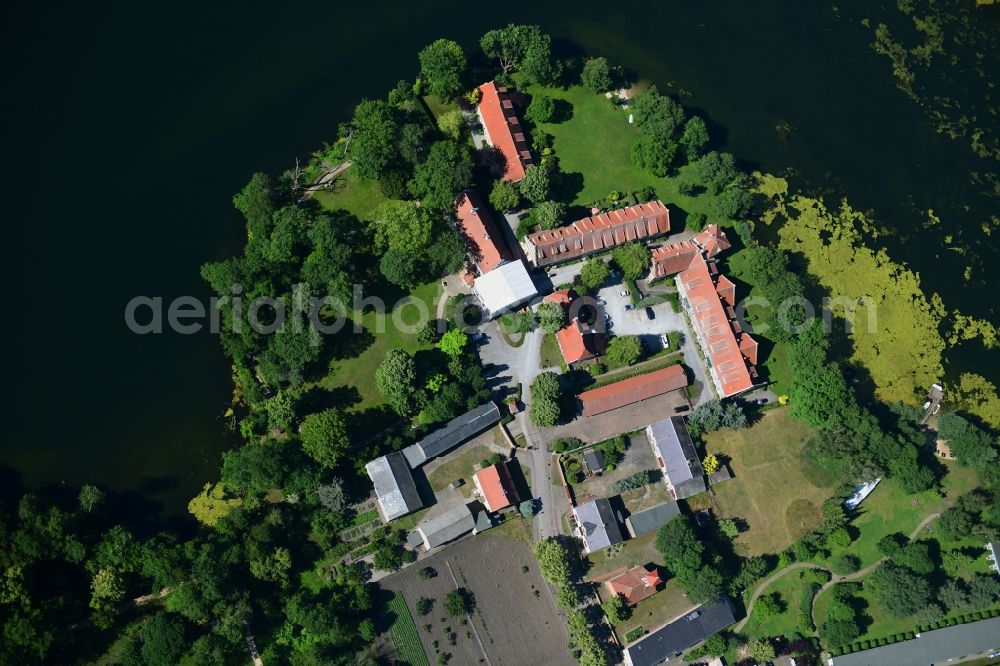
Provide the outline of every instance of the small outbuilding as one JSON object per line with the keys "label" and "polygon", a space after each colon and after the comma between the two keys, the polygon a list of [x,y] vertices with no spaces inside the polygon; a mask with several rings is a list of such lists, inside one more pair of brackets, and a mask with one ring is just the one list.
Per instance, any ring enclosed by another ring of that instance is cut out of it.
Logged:
{"label": "small outbuilding", "polygon": [[601,472],[605,469],[605,457],[603,451],[595,447],[584,452],[584,458],[587,468],[591,474],[595,474]]}

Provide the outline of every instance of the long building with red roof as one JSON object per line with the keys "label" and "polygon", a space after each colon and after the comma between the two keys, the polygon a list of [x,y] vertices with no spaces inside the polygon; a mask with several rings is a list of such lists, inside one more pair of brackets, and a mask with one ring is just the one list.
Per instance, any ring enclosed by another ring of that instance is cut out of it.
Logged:
{"label": "long building with red roof", "polygon": [[739,324],[733,308],[735,301],[735,285],[718,271],[717,264],[699,253],[688,267],[677,275],[676,282],[684,307],[688,310],[696,337],[709,362],[709,372],[718,394],[723,397],[729,397],[750,389],[756,384],[758,375],[756,369],[758,344]]}
{"label": "long building with red roof", "polygon": [[585,417],[599,414],[672,391],[683,388],[689,384],[683,365],[677,364],[649,373],[640,375],[581,393],[578,397],[581,404],[581,415]]}
{"label": "long building with red roof", "polygon": [[660,200],[648,202],[602,213],[578,220],[564,227],[536,232],[528,235],[522,245],[529,263],[536,267],[542,267],[575,259],[595,253],[612,249],[617,246],[632,241],[650,239],[670,232],[669,210]]}
{"label": "long building with red roof", "polygon": [[503,178],[509,182],[518,182],[524,177],[526,168],[533,164],[524,129],[518,118],[508,89],[492,81],[480,86],[482,97],[477,109],[487,142],[502,153],[505,159],[506,166]]}
{"label": "long building with red roof", "polygon": [[468,250],[469,255],[481,275],[487,273],[512,258],[492,217],[475,191],[468,191],[459,195],[456,200],[455,214],[459,229]]}

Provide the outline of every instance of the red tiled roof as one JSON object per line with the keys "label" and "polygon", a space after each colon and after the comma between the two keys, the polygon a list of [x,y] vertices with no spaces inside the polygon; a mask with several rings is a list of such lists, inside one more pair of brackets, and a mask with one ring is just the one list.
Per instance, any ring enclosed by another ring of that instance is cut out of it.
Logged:
{"label": "red tiled roof", "polygon": [[634,206],[623,208],[578,220],[567,226],[529,234],[524,242],[525,252],[529,261],[538,267],[562,262],[607,249],[635,240],[650,238],[668,233],[670,229],[669,210],[661,201],[656,200]]}
{"label": "red tiled roof", "polygon": [[577,319],[576,319],[557,331],[556,336],[559,347],[565,361],[568,365],[595,357],[601,352],[598,334],[592,331]]}
{"label": "red tiled roof", "polygon": [[703,248],[709,258],[711,258],[728,249],[732,246],[725,233],[715,224],[711,224],[702,231],[695,235],[694,240],[697,244]]}
{"label": "red tiled roof", "polygon": [[581,393],[578,397],[582,403],[582,416],[590,416],[602,413],[687,386],[688,382],[682,365],[678,364],[649,373],[630,378],[616,383]]}
{"label": "red tiled roof", "polygon": [[485,274],[497,267],[505,260],[510,258],[499,232],[490,215],[475,192],[461,193],[456,200],[456,217],[464,240],[481,274]]}
{"label": "red tiled roof", "polygon": [[480,86],[482,98],[478,107],[478,112],[483,124],[487,140],[504,155],[506,162],[504,180],[511,182],[520,181],[524,176],[526,167],[532,165],[532,158],[524,135],[524,131],[518,119],[506,88],[492,81]]}
{"label": "red tiled roof", "polygon": [[[752,387],[757,372],[753,366],[756,360],[756,341],[740,329],[731,308],[735,295],[735,288],[731,281],[720,275],[714,265],[710,267],[705,258],[699,255],[688,268],[678,275],[678,280],[687,299],[693,322],[699,333],[704,350],[711,362],[711,370],[724,397],[734,395]],[[753,353],[745,358],[742,349]]]}
{"label": "red tiled roof", "polygon": [[513,504],[519,500],[510,477],[506,462],[501,462],[478,471],[475,475],[475,483],[482,492],[487,509],[492,512],[496,512]]}
{"label": "red tiled roof", "polygon": [[654,280],[678,273],[688,268],[695,256],[704,251],[707,257],[711,258],[723,251],[730,248],[731,244],[723,231],[717,225],[712,224],[689,240],[669,244],[653,250],[651,254],[651,270],[647,280]]}
{"label": "red tiled roof", "polygon": [[690,240],[667,245],[654,249],[651,254],[651,270],[648,280],[654,280],[680,272],[689,266],[694,257],[700,253],[700,247]]}
{"label": "red tiled roof", "polygon": [[611,595],[620,594],[624,596],[626,605],[631,606],[655,594],[658,586],[663,582],[655,568],[649,571],[643,566],[636,566],[615,577],[608,580],[604,583],[606,588]]}
{"label": "red tiled roof", "polygon": [[543,298],[543,302],[555,302],[567,307],[571,304],[574,298],[572,290],[566,289],[553,292],[553,293]]}

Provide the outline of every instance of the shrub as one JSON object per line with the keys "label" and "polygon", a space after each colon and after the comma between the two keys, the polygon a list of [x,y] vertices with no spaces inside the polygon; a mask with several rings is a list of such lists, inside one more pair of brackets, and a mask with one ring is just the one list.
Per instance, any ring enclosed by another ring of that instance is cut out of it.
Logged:
{"label": "shrub", "polygon": [[539,94],[533,96],[525,112],[525,117],[530,121],[535,124],[545,123],[551,121],[555,114],[555,102],[551,97]]}

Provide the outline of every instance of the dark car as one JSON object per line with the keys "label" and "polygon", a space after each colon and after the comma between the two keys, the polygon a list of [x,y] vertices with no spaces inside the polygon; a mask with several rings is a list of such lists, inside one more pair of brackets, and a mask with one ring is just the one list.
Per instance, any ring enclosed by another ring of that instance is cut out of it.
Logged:
{"label": "dark car", "polygon": [[647,319],[651,320],[655,319],[655,314],[652,308],[648,306],[645,309],[645,313],[647,317]]}
{"label": "dark car", "polygon": [[685,405],[681,405],[683,406],[679,406],[674,409],[675,413],[682,413],[688,411],[689,407]]}

